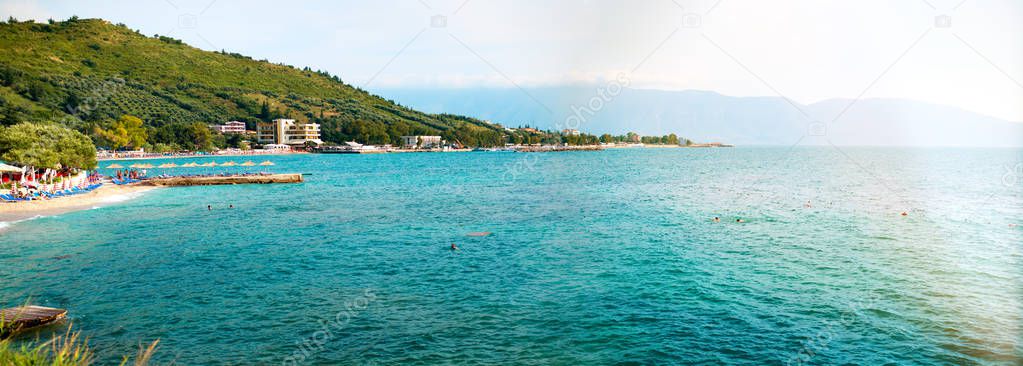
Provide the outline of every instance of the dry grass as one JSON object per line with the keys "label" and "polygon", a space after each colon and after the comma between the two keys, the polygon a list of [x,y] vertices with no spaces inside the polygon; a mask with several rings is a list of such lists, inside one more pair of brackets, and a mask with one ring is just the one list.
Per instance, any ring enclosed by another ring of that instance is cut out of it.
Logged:
{"label": "dry grass", "polygon": [[[95,359],[95,355],[89,347],[87,339],[83,338],[79,332],[73,332],[70,326],[64,335],[54,335],[50,340],[40,343],[17,346],[13,345],[10,340],[0,341],[0,365],[5,366],[83,366],[92,365]],[[132,359],[125,355],[121,365],[127,365],[144,366],[149,364],[157,348],[159,340],[155,340],[147,348],[140,345],[138,353]]]}

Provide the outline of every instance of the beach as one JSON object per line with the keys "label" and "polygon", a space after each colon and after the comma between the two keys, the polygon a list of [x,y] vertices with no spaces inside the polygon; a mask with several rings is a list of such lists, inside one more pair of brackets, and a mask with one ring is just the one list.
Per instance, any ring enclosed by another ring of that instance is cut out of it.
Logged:
{"label": "beach", "polygon": [[36,200],[27,202],[7,203],[0,203],[0,223],[18,221],[40,216],[52,216],[68,212],[94,208],[124,201],[136,197],[143,192],[158,188],[153,186],[142,186],[132,185],[118,186],[111,184],[106,184],[90,192],[69,197],[56,198],[47,200]]}
{"label": "beach", "polygon": [[298,154],[308,154],[308,152],[296,151],[285,151],[255,152],[253,149],[245,152],[237,153],[205,154],[173,154],[169,155],[159,154],[147,154],[140,156],[131,154],[127,155],[97,155],[97,161],[129,161],[144,160],[167,159],[190,158],[208,158],[231,157],[275,156]]}

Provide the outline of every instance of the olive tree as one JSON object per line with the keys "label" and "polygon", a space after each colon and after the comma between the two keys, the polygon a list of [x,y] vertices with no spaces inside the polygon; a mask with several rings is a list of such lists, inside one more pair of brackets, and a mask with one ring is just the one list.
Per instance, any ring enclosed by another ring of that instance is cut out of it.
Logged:
{"label": "olive tree", "polygon": [[0,128],[0,159],[11,163],[39,168],[66,169],[70,168],[83,169],[94,169],[97,165],[95,148],[89,137],[77,131],[54,124],[43,124],[24,122],[12,126]]}

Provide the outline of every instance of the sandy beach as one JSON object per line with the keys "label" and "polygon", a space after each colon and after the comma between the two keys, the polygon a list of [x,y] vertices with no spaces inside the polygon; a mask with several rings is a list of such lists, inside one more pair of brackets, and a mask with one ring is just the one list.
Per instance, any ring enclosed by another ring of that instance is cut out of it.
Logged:
{"label": "sandy beach", "polygon": [[50,216],[78,210],[90,209],[120,202],[136,197],[140,193],[158,188],[153,186],[118,186],[111,184],[106,184],[91,192],[75,196],[25,202],[10,203],[4,202],[0,203],[0,223],[18,221],[39,216]]}

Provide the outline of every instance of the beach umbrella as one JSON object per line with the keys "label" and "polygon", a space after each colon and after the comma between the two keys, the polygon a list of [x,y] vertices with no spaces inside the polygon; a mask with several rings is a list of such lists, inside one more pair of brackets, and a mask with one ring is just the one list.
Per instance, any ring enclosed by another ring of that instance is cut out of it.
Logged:
{"label": "beach umbrella", "polygon": [[183,165],[181,166],[184,167],[196,167],[199,165],[194,162],[190,162]]}
{"label": "beach umbrella", "polygon": [[119,169],[123,168],[123,166],[115,163],[116,164],[112,164],[107,167],[109,169]]}
{"label": "beach umbrella", "polygon": [[269,161],[265,161],[258,164],[261,166],[271,166],[275,165],[275,164]]}
{"label": "beach umbrella", "polygon": [[206,167],[210,167],[215,166],[215,163],[211,162],[207,162],[209,163],[204,163],[199,166]]}
{"label": "beach umbrella", "polygon": [[160,168],[173,168],[177,167],[177,164],[173,163],[165,163],[158,166]]}
{"label": "beach umbrella", "polygon": [[257,165],[254,162],[250,161],[247,161],[243,163],[242,162],[241,166],[247,166],[245,167],[254,166]]}
{"label": "beach umbrella", "polygon": [[22,168],[17,167],[3,163],[0,163],[0,172],[22,172]]}
{"label": "beach umbrella", "polygon": [[146,163],[148,164],[144,164],[140,167],[146,169],[150,169],[154,167],[154,165],[152,164]]}
{"label": "beach umbrella", "polygon": [[229,161],[224,163],[223,163],[219,166],[226,167],[236,166],[237,164],[237,163],[233,161]]}
{"label": "beach umbrella", "polygon": [[137,164],[133,164],[128,167],[132,168],[141,168],[144,166],[141,164],[135,163]]}

